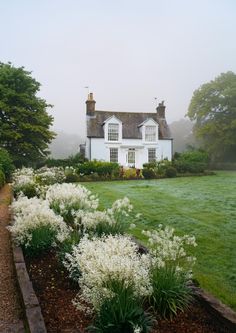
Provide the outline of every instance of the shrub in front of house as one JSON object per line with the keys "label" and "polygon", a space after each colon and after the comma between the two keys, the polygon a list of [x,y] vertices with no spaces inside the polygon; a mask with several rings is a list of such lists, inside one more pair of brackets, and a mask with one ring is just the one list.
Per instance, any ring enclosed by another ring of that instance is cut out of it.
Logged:
{"label": "shrub in front of house", "polygon": [[174,166],[170,166],[166,168],[165,173],[165,177],[169,178],[173,178],[177,176],[177,172],[176,168],[172,167]]}
{"label": "shrub in front of house", "polygon": [[8,181],[9,181],[11,177],[11,175],[15,168],[12,160],[7,150],[3,148],[0,148],[0,170],[2,170],[5,176],[7,182]]}
{"label": "shrub in front of house", "polygon": [[4,186],[5,182],[5,176],[4,172],[0,169],[0,188],[2,188]]}
{"label": "shrub in front of house", "polygon": [[100,176],[106,177],[110,177],[114,174],[117,173],[118,175],[119,171],[119,165],[118,163],[106,162],[94,160],[93,161],[89,161],[82,164],[79,164],[78,169],[78,173],[81,175],[90,175],[94,173],[96,173]]}
{"label": "shrub in front of house", "polygon": [[153,179],[157,177],[157,175],[153,169],[149,168],[145,168],[142,170],[142,174],[145,179]]}

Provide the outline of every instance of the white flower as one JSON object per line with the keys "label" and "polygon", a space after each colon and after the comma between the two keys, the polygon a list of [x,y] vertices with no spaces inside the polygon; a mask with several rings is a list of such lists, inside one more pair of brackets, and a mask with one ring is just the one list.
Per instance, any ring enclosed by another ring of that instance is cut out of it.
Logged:
{"label": "white flower", "polygon": [[83,238],[78,245],[73,248],[73,254],[66,254],[66,260],[64,264],[71,273],[74,273],[75,269],[80,270],[81,276],[78,281],[81,289],[81,294],[80,299],[83,299],[86,303],[91,304],[96,310],[100,306],[105,297],[108,297],[112,295],[105,285],[110,279],[121,281],[127,286],[133,284],[137,296],[146,296],[150,294],[151,290],[149,278],[149,270],[150,260],[147,255],[140,255],[137,251],[137,246],[128,236],[112,236],[110,235],[102,238],[94,238],[90,240],[86,237]]}
{"label": "white flower", "polygon": [[23,245],[27,246],[30,242],[32,237],[32,230],[36,229],[41,226],[48,226],[56,232],[56,237],[59,242],[61,242],[67,238],[69,234],[69,230],[62,217],[58,216],[50,209],[47,201],[41,199],[35,198],[28,199],[27,197],[20,197],[18,200],[13,202],[11,206],[14,216],[14,224],[9,227],[10,232],[12,233],[17,243]]}

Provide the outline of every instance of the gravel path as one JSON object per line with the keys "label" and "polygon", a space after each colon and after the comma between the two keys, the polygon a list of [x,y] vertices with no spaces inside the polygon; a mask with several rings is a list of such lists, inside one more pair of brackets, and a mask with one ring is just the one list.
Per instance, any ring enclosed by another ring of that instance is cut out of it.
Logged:
{"label": "gravel path", "polygon": [[22,318],[22,314],[16,282],[16,279],[13,266],[12,253],[9,231],[5,227],[9,224],[10,219],[10,215],[8,207],[11,197],[11,191],[9,186],[5,185],[0,191],[0,333],[24,333],[23,323],[21,319]]}

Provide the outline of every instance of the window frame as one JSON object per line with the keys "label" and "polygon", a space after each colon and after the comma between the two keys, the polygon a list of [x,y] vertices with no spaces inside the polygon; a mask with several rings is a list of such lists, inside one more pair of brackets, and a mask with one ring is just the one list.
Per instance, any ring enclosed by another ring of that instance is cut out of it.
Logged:
{"label": "window frame", "polygon": [[[148,148],[148,163],[155,162],[156,162],[157,158],[156,153],[156,148]],[[151,153],[155,153],[154,154],[155,157],[150,157]]]}
{"label": "window frame", "polygon": [[[107,137],[108,141],[115,142],[119,141],[119,127],[120,125],[116,123],[108,123],[107,130]],[[113,130],[112,128],[113,126]]]}
{"label": "window frame", "polygon": [[[157,140],[157,127],[154,125],[146,125],[145,128],[145,142],[156,142]],[[149,130],[152,129],[152,131]]]}
{"label": "window frame", "polygon": [[[119,152],[118,148],[114,147],[110,147],[112,148],[109,148],[109,161],[113,163],[118,163],[119,153]],[[115,152],[116,156],[114,161],[113,158],[114,160],[114,154],[113,156],[111,155]]]}

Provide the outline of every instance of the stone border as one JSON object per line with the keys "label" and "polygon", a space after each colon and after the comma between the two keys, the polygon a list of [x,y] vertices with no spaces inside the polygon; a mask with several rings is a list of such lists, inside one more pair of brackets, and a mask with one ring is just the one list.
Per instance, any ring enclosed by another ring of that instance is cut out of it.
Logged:
{"label": "stone border", "polygon": [[12,243],[13,259],[17,278],[21,296],[23,301],[26,318],[29,330],[30,333],[47,333],[39,302],[37,297],[35,293],[27,271],[23,254],[22,249],[14,244],[14,242],[12,239]]}

